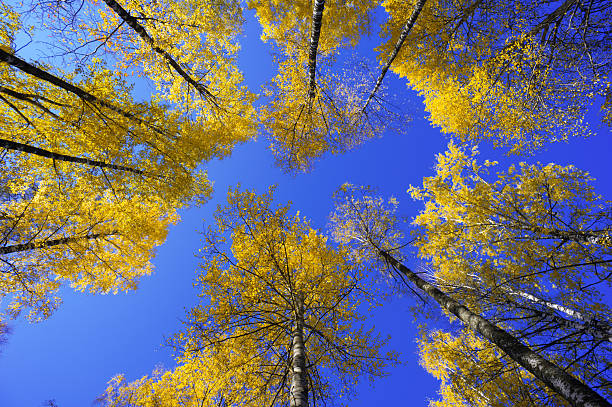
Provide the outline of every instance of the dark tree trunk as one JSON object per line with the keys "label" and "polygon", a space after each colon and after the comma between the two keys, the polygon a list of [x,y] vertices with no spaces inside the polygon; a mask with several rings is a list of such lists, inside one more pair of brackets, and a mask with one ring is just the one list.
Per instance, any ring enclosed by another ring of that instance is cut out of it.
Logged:
{"label": "dark tree trunk", "polygon": [[101,161],[93,160],[86,158],[76,157],[53,152],[40,148],[25,144],[3,139],[0,139],[0,147],[7,149],[28,153],[55,160],[84,164],[97,167],[129,172],[140,175],[144,175],[143,171],[119,165],[105,163]]}
{"label": "dark tree trunk", "polygon": [[0,61],[4,62],[26,73],[39,79],[52,84],[60,88],[77,96],[83,100],[108,109],[126,118],[153,129],[159,133],[164,133],[157,129],[149,123],[122,109],[106,101],[105,101],[86,91],[60,78],[32,65],[16,56],[0,49]]}
{"label": "dark tree trunk", "polygon": [[367,99],[359,114],[360,116],[364,113],[381,85],[384,78],[392,63],[397,56],[405,40],[409,34],[417,19],[424,5],[426,0],[417,0],[412,13],[405,25],[391,55],[383,67],[374,87]]}
{"label": "dark tree trunk", "polygon": [[322,23],[322,17],[324,9],[325,0],[315,0],[313,7],[312,27],[311,31],[308,66],[309,70],[309,99],[311,99],[315,96],[316,82],[315,83],[316,71],[317,53]]}
{"label": "dark tree trunk", "polygon": [[441,307],[456,316],[468,327],[499,347],[503,352],[574,406],[597,407],[612,407],[603,397],[587,386],[519,341],[513,336],[498,327],[486,319],[474,313],[467,308],[448,296],[431,284],[421,278],[385,251],[380,250],[379,255],[387,262],[406,276],[410,281],[436,301]]}
{"label": "dark tree trunk", "polygon": [[205,98],[214,103],[215,99],[205,86],[193,79],[168,52],[157,45],[153,39],[135,17],[134,17],[118,3],[114,0],[104,0],[105,3],[125,22],[151,47],[151,49],[163,57],[172,68],[187,82],[191,85]]}
{"label": "dark tree trunk", "polygon": [[57,239],[42,241],[33,242],[22,244],[0,247],[0,254],[7,254],[44,248],[67,244],[73,242],[77,242],[83,240],[87,240],[110,236],[117,234],[115,233],[98,233],[94,234],[91,234],[80,237],[68,237]]}

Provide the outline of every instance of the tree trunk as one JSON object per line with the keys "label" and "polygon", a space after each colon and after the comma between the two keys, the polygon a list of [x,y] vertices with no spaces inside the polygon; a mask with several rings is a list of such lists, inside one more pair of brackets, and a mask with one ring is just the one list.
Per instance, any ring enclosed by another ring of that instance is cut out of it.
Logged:
{"label": "tree trunk", "polygon": [[151,128],[158,133],[163,134],[163,132],[145,121],[126,111],[108,102],[103,100],[84,90],[58,77],[40,69],[34,66],[14,55],[6,52],[0,48],[0,61],[4,62],[26,73],[39,79],[52,84],[60,88],[77,96],[83,100],[106,108],[126,118]]}
{"label": "tree trunk", "polygon": [[597,407],[612,407],[603,397],[587,386],[519,341],[507,332],[501,329],[484,318],[474,313],[467,308],[445,294],[433,285],[422,279],[416,274],[406,267],[385,251],[379,250],[379,255],[395,268],[402,272],[410,281],[436,301],[441,307],[456,316],[468,327],[499,347],[503,352],[574,406]]}
{"label": "tree trunk", "polygon": [[[513,290],[504,286],[499,286],[500,289],[510,296],[519,297],[531,304],[540,305],[543,309],[528,307],[514,300],[508,299],[504,299],[505,302],[509,302],[515,307],[520,307],[539,314],[547,321],[555,323],[576,331],[583,331],[597,339],[612,342],[612,328],[609,323],[597,319],[565,306],[547,301],[526,292]],[[488,297],[489,295],[482,290],[478,284],[482,283],[482,279],[474,274],[469,275],[477,282],[476,286],[449,284],[435,276],[432,276],[438,286],[442,288],[459,289],[470,291],[481,297]],[[573,319],[567,319],[557,314],[558,311]]]}
{"label": "tree trunk", "polygon": [[104,0],[105,3],[125,22],[151,47],[151,49],[163,57],[185,81],[194,86],[201,96],[212,102],[216,105],[214,96],[210,93],[206,87],[192,78],[168,52],[155,44],[155,42],[138,20],[134,17],[118,3],[114,0]]}
{"label": "tree trunk", "polygon": [[304,340],[303,297],[299,295],[297,296],[297,309],[295,313],[294,329],[292,334],[291,365],[291,379],[289,407],[308,407],[308,387],[306,367],[306,357]]}
{"label": "tree trunk", "polygon": [[[33,105],[54,117],[55,119],[59,119],[58,115],[45,106],[38,102],[38,99],[60,107],[69,107],[68,105],[54,101],[45,97],[38,95],[21,93],[3,86],[0,86],[0,92],[10,96],[14,98]],[[24,117],[25,120],[29,123],[28,119]],[[10,102],[4,100],[8,103]]]}
{"label": "tree trunk", "polygon": [[116,170],[129,172],[140,175],[144,175],[143,171],[119,165],[105,163],[101,161],[93,160],[86,158],[76,157],[53,152],[29,145],[3,139],[0,138],[0,147],[11,150],[19,151],[55,160],[84,164],[91,166]]}
{"label": "tree trunk", "polygon": [[112,233],[102,233],[90,234],[85,236],[79,237],[65,237],[63,238],[50,240],[33,242],[23,244],[19,244],[8,246],[0,247],[0,254],[7,254],[44,248],[60,245],[62,245],[83,240],[96,239],[102,237],[110,236],[118,233],[114,232]]}
{"label": "tree trunk", "polygon": [[552,12],[548,16],[529,31],[528,36],[531,36],[536,34],[541,30],[546,27],[553,22],[563,16],[569,11],[570,7],[574,5],[577,0],[566,0],[563,4]]}
{"label": "tree trunk", "polygon": [[380,74],[374,87],[364,105],[360,111],[359,116],[361,116],[365,111],[381,85],[384,78],[392,63],[397,56],[404,42],[416,21],[424,5],[426,0],[417,0],[412,13],[405,25],[391,55],[384,66]]}
{"label": "tree trunk", "polygon": [[[612,342],[612,328],[606,323],[591,317],[568,307],[547,301],[525,292],[508,290],[508,294],[520,297],[532,303],[543,306],[546,310],[542,311],[547,319],[558,323],[564,325],[577,331],[584,331],[595,338],[607,341]],[[558,316],[554,311],[559,311],[572,318],[579,320],[580,322],[565,319]]]}
{"label": "tree trunk", "polygon": [[311,31],[308,66],[309,70],[309,99],[312,99],[315,95],[316,81],[315,83],[316,69],[316,64],[317,52],[322,22],[322,17],[324,9],[325,0],[315,0],[313,7],[312,27]]}

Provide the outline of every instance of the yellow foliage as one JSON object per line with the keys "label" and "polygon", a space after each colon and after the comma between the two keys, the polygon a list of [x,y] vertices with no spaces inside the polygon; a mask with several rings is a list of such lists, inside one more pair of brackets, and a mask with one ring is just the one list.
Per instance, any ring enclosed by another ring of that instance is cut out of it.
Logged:
{"label": "yellow foliage", "polygon": [[[498,2],[494,4],[470,0],[452,1],[428,1],[390,69],[408,80],[408,85],[422,95],[432,124],[440,127],[442,132],[458,135],[463,141],[476,142],[490,138],[495,146],[507,147],[512,154],[531,152],[547,143],[590,134],[584,118],[592,103],[604,94],[610,82],[604,69],[610,59],[609,51],[596,45],[588,46],[587,42],[598,43],[606,36],[609,14],[602,10],[590,12],[572,5],[564,12],[561,5],[556,18],[552,18],[554,12],[546,2]],[[384,43],[378,47],[380,60],[385,60],[394,48],[405,21],[414,7],[414,1],[384,0],[383,5],[389,14],[389,19],[383,28]],[[577,41],[573,30],[579,30],[586,40]],[[577,26],[567,23],[567,19],[576,21]]]}
{"label": "yellow foliage", "polygon": [[531,389],[533,377],[515,364],[506,360],[505,355],[489,343],[481,339],[469,330],[464,330],[455,335],[437,330],[427,333],[422,329],[418,342],[421,358],[420,363],[426,370],[440,381],[439,400],[430,400],[429,407],[499,407],[508,405],[530,407],[536,405],[559,406],[568,406],[569,404],[550,392],[546,392],[546,399],[539,399]]}
{"label": "yellow foliage", "polygon": [[284,406],[288,400],[291,374],[292,336],[298,326],[302,326],[307,367],[309,397],[314,404],[331,400],[343,404],[362,374],[374,378],[382,375],[386,366],[395,362],[397,357],[393,352],[382,356],[381,347],[385,341],[359,325],[365,318],[358,309],[369,302],[376,303],[373,297],[364,298],[357,286],[363,277],[342,249],[334,249],[327,244],[327,239],[308,225],[299,215],[288,216],[289,205],[274,207],[272,191],[263,195],[230,190],[227,207],[217,209],[217,225],[205,234],[205,260],[197,283],[202,289],[202,304],[190,311],[186,332],[175,336],[175,343],[181,351],[176,370],[150,379],[146,378],[128,385],[115,380],[106,393],[118,400],[129,400],[136,405],[148,407],[150,400],[156,399],[170,405],[178,405],[177,400],[198,400],[206,405],[223,397],[228,405],[261,406]]}
{"label": "yellow foliage", "polygon": [[[497,163],[485,162],[484,166],[477,163],[478,150],[467,151],[451,143],[447,152],[438,156],[435,176],[424,178],[422,187],[411,187],[409,191],[414,199],[423,201],[425,207],[413,221],[416,228],[415,241],[420,257],[426,261],[431,280],[463,304],[501,324],[516,336],[540,344],[548,357],[605,394],[610,395],[602,384],[609,380],[601,370],[605,364],[610,342],[609,308],[605,303],[605,287],[610,285],[609,277],[612,251],[612,220],[609,209],[610,205],[594,193],[589,174],[570,166],[549,165],[523,163],[492,175],[489,170]],[[460,373],[454,385],[462,392],[473,392],[463,385]],[[521,403],[528,403],[523,390],[516,390]]]}
{"label": "yellow foliage", "polygon": [[[162,90],[154,102],[135,102],[125,76],[95,57],[72,73],[42,65],[38,67],[93,95],[97,101],[87,101],[41,78],[26,74],[4,63],[0,65],[0,140],[21,145],[4,149],[0,156],[2,171],[0,178],[0,228],[2,261],[0,280],[0,297],[7,301],[5,310],[13,316],[28,308],[32,319],[47,318],[61,300],[56,294],[63,283],[68,284],[78,290],[104,293],[135,289],[139,278],[150,273],[154,249],[164,242],[168,226],[178,220],[177,210],[185,205],[206,202],[213,188],[200,164],[209,160],[227,156],[235,145],[250,138],[253,133],[253,96],[240,85],[242,78],[232,62],[237,48],[233,40],[239,28],[239,7],[235,4],[200,12],[197,3],[185,2],[165,5],[148,3],[150,16],[161,19],[157,30],[151,30],[152,35],[161,37],[173,52],[184,50],[183,63],[200,73],[206,55],[210,64],[219,65],[208,78],[219,106],[211,106],[195,96],[185,83],[178,83],[174,93],[166,92],[172,73],[151,49],[144,46],[131,48],[127,39],[136,40],[135,34],[123,28],[116,33],[123,48],[116,49],[119,63],[149,74]],[[13,40],[25,30],[12,6],[2,3],[0,35],[5,52],[13,52]],[[211,30],[212,35],[199,37],[189,26],[195,18],[220,14],[235,20],[211,22],[201,30]],[[87,20],[89,33],[98,35],[114,24],[115,13],[102,13],[104,18]],[[84,15],[98,9],[88,4],[83,10]],[[111,35],[107,45],[111,47],[116,39]],[[59,16],[51,11],[49,23]],[[171,39],[184,47],[172,47]],[[23,151],[33,147],[40,152]],[[160,23],[166,18],[173,23]]]}
{"label": "yellow foliage", "polygon": [[[309,83],[309,61],[310,33],[313,13],[311,2],[288,2],[250,1],[249,7],[254,8],[263,30],[262,40],[273,41],[279,53],[275,58],[278,65],[278,73],[265,88],[265,94],[270,100],[260,111],[260,119],[271,141],[270,147],[280,166],[289,171],[309,171],[314,162],[327,152],[336,154],[349,150],[380,133],[383,124],[376,121],[373,117],[363,120],[359,110],[363,102],[362,98],[369,83],[363,72],[351,72],[347,68],[341,74],[331,73],[331,67],[341,48],[349,45],[355,46],[361,35],[369,33],[370,13],[377,6],[377,2],[367,0],[349,3],[326,3],[324,9],[320,39],[318,44],[315,94],[311,97]],[[371,113],[381,110],[376,105]]]}

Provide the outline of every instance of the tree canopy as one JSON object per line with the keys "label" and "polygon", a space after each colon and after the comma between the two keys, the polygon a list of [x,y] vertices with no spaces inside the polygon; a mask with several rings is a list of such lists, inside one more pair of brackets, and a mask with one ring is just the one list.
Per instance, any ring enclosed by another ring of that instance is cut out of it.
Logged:
{"label": "tree canopy", "polygon": [[[517,1],[509,4],[480,0],[297,1],[91,0],[0,2],[0,344],[19,331],[20,315],[47,324],[71,290],[100,294],[134,291],[153,270],[183,215],[193,224],[195,212],[217,223],[204,231],[195,288],[200,291],[197,305],[185,295],[180,305],[188,308],[181,332],[166,330],[176,357],[172,365],[113,377],[100,401],[112,406],[311,406],[347,403],[365,377],[374,379],[396,370],[399,358],[376,319],[369,314],[390,298],[412,310],[412,319],[393,321],[415,339],[399,345],[404,352],[415,341],[423,367],[439,381],[439,398],[430,405],[542,405],[609,406],[612,340],[611,297],[612,206],[606,199],[609,167],[597,181],[590,171],[606,167],[605,147],[588,151],[589,161],[556,142],[563,141],[584,150],[587,137],[600,140],[610,129],[612,97],[610,77],[612,9],[606,0]],[[230,188],[227,201],[210,216],[208,200],[218,200],[212,186],[256,178],[254,185]],[[180,279],[193,273],[183,260],[162,267]],[[282,169],[281,174],[262,176],[262,155]],[[276,200],[295,198],[310,219]],[[178,300],[169,283],[157,302]],[[183,230],[174,255],[192,243]],[[256,88],[249,76],[257,72],[266,77]],[[439,152],[441,134],[446,135],[447,152]],[[329,182],[342,185],[332,198]],[[269,55],[273,66],[261,72]],[[127,327],[114,338],[129,337]],[[259,38],[248,26],[256,21]],[[266,143],[267,153],[254,150]]]}
{"label": "tree canopy", "polygon": [[[174,343],[180,350],[177,370],[125,385],[119,377],[106,391],[109,405],[147,405],[147,400],[156,399],[162,404],[172,404],[184,399],[199,405],[304,406],[343,400],[352,393],[360,374],[373,378],[383,375],[384,367],[395,360],[394,354],[384,355],[380,349],[384,342],[369,329],[358,327],[366,319],[360,308],[377,305],[379,300],[359,289],[364,276],[342,249],[330,247],[326,239],[314,230],[298,215],[289,215],[289,205],[273,207],[271,191],[261,197],[253,192],[229,191],[227,207],[217,209],[215,227],[209,228],[204,237],[205,245],[202,251],[205,262],[198,277],[203,303],[189,311],[186,331],[175,336]],[[214,366],[198,368],[203,363],[224,367],[219,371]],[[179,383],[194,383],[192,388]],[[226,383],[219,376],[227,376]]]}

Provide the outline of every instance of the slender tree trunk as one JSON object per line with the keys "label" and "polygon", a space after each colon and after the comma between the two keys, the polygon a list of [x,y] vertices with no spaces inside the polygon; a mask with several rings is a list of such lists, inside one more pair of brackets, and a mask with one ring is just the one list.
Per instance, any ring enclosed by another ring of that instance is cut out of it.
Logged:
{"label": "slender tree trunk", "polygon": [[600,245],[605,244],[611,240],[612,235],[611,230],[587,231],[558,231],[554,230],[547,233],[547,230],[539,230],[539,228],[533,228],[544,235],[549,234],[553,237],[562,240],[568,241],[568,240],[583,244],[598,244]]}
{"label": "slender tree trunk", "polygon": [[191,77],[168,52],[157,45],[153,39],[135,17],[134,17],[115,0],[104,0],[105,3],[125,22],[151,47],[151,49],[163,57],[172,68],[187,82],[196,88],[197,91],[205,98],[216,104],[214,96],[210,93],[206,87]]}
{"label": "slender tree trunk", "polygon": [[[606,323],[591,317],[568,307],[547,301],[527,293],[520,291],[513,291],[509,290],[508,294],[520,297],[532,303],[540,305],[546,309],[543,313],[547,319],[558,323],[564,325],[577,331],[583,330],[595,338],[607,341],[612,342],[612,328]],[[558,316],[555,311],[561,312],[570,317],[580,321],[567,320]]]}
{"label": "slender tree trunk", "polygon": [[564,15],[569,11],[570,7],[574,5],[578,0],[566,0],[556,9],[551,13],[543,20],[530,30],[527,36],[531,36],[537,34],[541,30],[549,25],[553,22],[558,19]]}
{"label": "slender tree trunk", "polygon": [[[522,298],[531,304],[536,304],[542,307],[542,309],[528,307],[513,300],[505,299],[502,301],[509,301],[513,306],[525,308],[532,312],[536,312],[542,316],[546,321],[553,322],[575,331],[583,331],[597,339],[612,342],[612,328],[609,323],[599,320],[568,307],[545,300],[520,290],[517,291],[501,286],[499,288],[510,296]],[[480,297],[485,297],[490,296],[477,286],[457,285],[449,284],[444,281],[433,276],[436,284],[442,288],[447,287],[452,289],[456,288],[473,292]],[[480,284],[483,280],[475,275],[469,275],[473,278]],[[558,311],[573,319],[567,319],[557,314]]]}
{"label": "slender tree trunk", "polygon": [[384,66],[379,76],[373,89],[369,95],[364,105],[360,111],[359,116],[361,116],[365,111],[381,85],[384,78],[391,65],[398,54],[405,40],[409,34],[417,19],[424,5],[426,0],[417,0],[412,13],[405,25],[391,55]]}
{"label": "slender tree trunk", "polygon": [[106,108],[126,118],[151,128],[158,133],[164,133],[157,129],[149,123],[122,109],[110,103],[105,101],[86,91],[60,78],[32,65],[16,56],[0,49],[0,61],[8,64],[26,73],[39,79],[52,84],[60,88],[77,96],[83,100]]}
{"label": "slender tree trunk", "polygon": [[[58,107],[68,107],[68,105],[54,101],[45,97],[38,95],[21,93],[3,86],[0,86],[0,92],[22,101],[33,105],[37,107],[57,119],[59,118],[57,114],[53,112],[48,108],[40,103],[38,100],[41,100],[54,105]],[[25,120],[29,121],[26,117]]]}
{"label": "slender tree trunk", "polygon": [[303,297],[299,295],[297,297],[297,309],[295,315],[294,327],[292,335],[291,364],[291,379],[289,407],[308,407],[308,387],[306,367],[306,357],[304,340]]}
{"label": "slender tree trunk", "polygon": [[316,84],[315,80],[316,72],[316,65],[317,53],[322,23],[322,17],[324,9],[325,0],[315,0],[313,7],[312,27],[311,31],[308,66],[309,70],[309,99],[312,99],[315,95]]}
{"label": "slender tree trunk", "polygon": [[387,262],[404,274],[410,281],[436,301],[441,307],[456,316],[468,327],[499,347],[503,352],[574,406],[597,407],[612,407],[603,397],[587,386],[519,341],[514,337],[479,315],[475,314],[467,308],[448,296],[431,284],[421,278],[385,251],[379,250],[379,254]]}
{"label": "slender tree trunk", "polygon": [[7,254],[38,249],[50,247],[67,244],[72,242],[76,242],[84,240],[95,239],[103,237],[111,236],[116,234],[116,232],[111,233],[102,233],[90,234],[85,236],[79,237],[68,237],[57,239],[43,241],[39,241],[22,244],[0,247],[0,254]]}
{"label": "slender tree trunk", "polygon": [[3,139],[0,138],[0,147],[11,150],[19,151],[55,160],[77,163],[84,164],[91,166],[116,170],[129,172],[140,175],[144,175],[143,171],[119,165],[105,163],[101,161],[93,160],[86,158],[76,157],[53,152],[40,148],[25,144]]}

